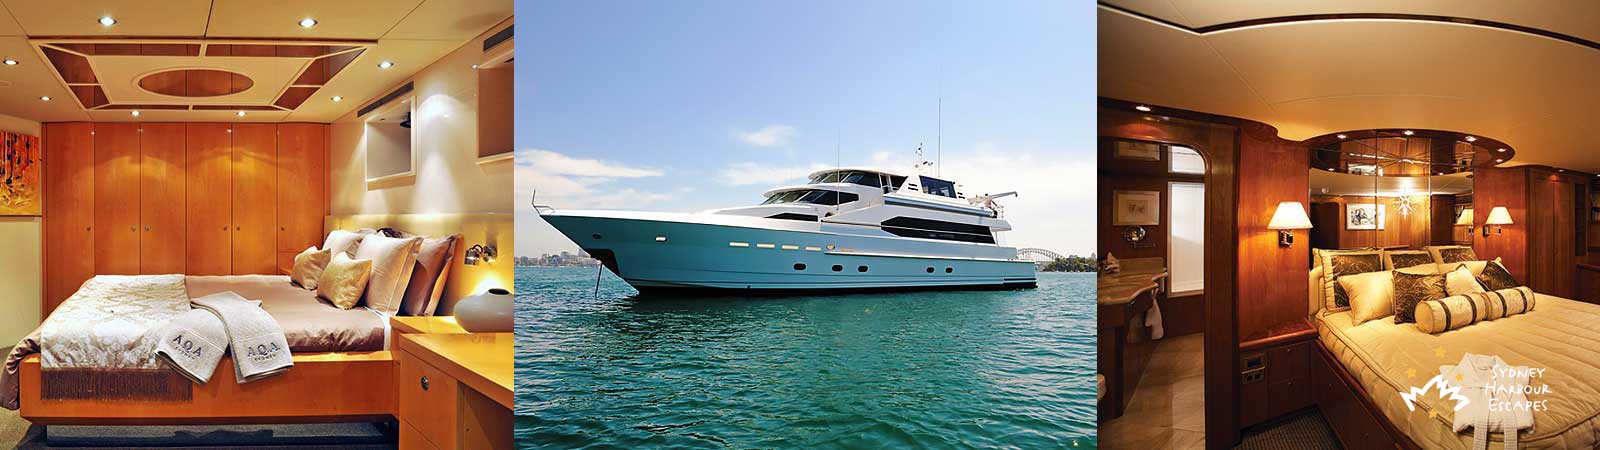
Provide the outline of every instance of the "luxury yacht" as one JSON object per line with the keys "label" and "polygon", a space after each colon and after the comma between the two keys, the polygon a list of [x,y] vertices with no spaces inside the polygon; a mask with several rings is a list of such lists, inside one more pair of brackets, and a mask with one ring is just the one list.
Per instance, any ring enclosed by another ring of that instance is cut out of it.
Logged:
{"label": "luxury yacht", "polygon": [[580,210],[562,211],[536,206],[543,219],[640,291],[698,289],[778,291],[819,290],[888,290],[942,288],[1029,288],[1037,286],[1033,263],[1018,258],[1016,248],[1000,245],[998,233],[1012,229],[995,200],[1015,193],[967,197],[955,182],[921,174],[908,175],[864,168],[838,168],[811,173],[807,184],[781,187],[766,191],[763,204],[690,213]]}

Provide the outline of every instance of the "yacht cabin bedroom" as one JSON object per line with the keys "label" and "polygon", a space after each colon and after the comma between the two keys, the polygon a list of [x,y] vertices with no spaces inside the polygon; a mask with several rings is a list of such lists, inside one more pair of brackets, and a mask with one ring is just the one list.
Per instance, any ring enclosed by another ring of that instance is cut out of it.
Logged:
{"label": "yacht cabin bedroom", "polygon": [[0,346],[11,346],[0,382],[0,429],[25,431],[21,436],[0,435],[0,445],[286,445],[305,441],[423,449],[510,448],[512,353],[509,316],[512,266],[496,256],[513,248],[512,79],[514,57],[513,2],[432,0],[247,2],[188,0],[154,4],[111,1],[38,2],[6,1],[0,19],[0,161],[0,239],[10,253],[0,265]]}
{"label": "yacht cabin bedroom", "polygon": [[1470,448],[1600,448],[1600,359],[1593,332],[1600,324],[1600,186],[1589,111],[1600,99],[1594,76],[1600,67],[1600,9],[1586,3],[1518,4],[1311,2],[1271,4],[1207,1],[1150,2],[1107,0],[1098,4],[1098,111],[1100,211],[1100,444],[1108,448],[1283,448],[1285,434],[1303,432],[1331,448],[1465,449]]}

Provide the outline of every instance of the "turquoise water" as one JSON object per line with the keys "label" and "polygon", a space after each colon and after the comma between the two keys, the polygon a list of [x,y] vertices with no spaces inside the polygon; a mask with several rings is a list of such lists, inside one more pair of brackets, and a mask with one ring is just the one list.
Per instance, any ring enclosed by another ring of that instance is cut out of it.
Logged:
{"label": "turquoise water", "polygon": [[1094,274],[1084,273],[1041,273],[1038,290],[933,292],[788,297],[634,298],[637,292],[606,271],[595,299],[595,269],[518,267],[517,271],[516,432],[520,448],[864,448],[1095,448]]}

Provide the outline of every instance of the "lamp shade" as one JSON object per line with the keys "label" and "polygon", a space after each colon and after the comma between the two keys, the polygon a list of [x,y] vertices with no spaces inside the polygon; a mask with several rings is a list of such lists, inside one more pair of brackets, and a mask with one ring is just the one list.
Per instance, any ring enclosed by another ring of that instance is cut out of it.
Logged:
{"label": "lamp shade", "polygon": [[1274,214],[1269,222],[1268,229],[1281,230],[1310,229],[1312,225],[1304,207],[1300,202],[1295,202],[1292,201],[1279,203]]}
{"label": "lamp shade", "polygon": [[1466,207],[1460,214],[1454,224],[1455,225],[1469,226],[1473,225],[1474,215],[1472,207]]}
{"label": "lamp shade", "polygon": [[1506,207],[1494,207],[1488,216],[1485,223],[1487,225],[1508,225],[1513,223],[1513,222]]}

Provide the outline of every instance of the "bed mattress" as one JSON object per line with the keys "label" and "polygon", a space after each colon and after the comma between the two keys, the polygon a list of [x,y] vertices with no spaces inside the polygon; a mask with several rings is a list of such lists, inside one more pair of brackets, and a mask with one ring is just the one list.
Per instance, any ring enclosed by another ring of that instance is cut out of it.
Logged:
{"label": "bed mattress", "polygon": [[365,307],[342,310],[316,297],[315,293],[292,284],[286,275],[236,275],[231,276],[187,276],[186,281],[189,297],[196,298],[215,293],[232,291],[247,299],[262,301],[262,306],[278,323],[285,333],[292,352],[339,352],[384,350],[387,342],[387,318]]}
{"label": "bed mattress", "polygon": [[[1427,334],[1417,330],[1415,324],[1394,324],[1389,317],[1354,326],[1350,312],[1324,313],[1315,319],[1320,341],[1364,389],[1386,418],[1420,447],[1431,449],[1471,449],[1471,434],[1452,432],[1453,402],[1439,398],[1436,389],[1423,394],[1416,411],[1409,411],[1399,394],[1421,386],[1439,372],[1439,366],[1456,364],[1464,353],[1498,355],[1510,365],[1547,369],[1542,377],[1531,380],[1532,386],[1548,385],[1549,394],[1529,394],[1529,401],[1547,400],[1548,410],[1534,411],[1534,428],[1520,433],[1522,449],[1594,449],[1600,442],[1600,351],[1600,306],[1536,293],[1537,308],[1529,313],[1491,321],[1436,335]],[[1500,448],[1501,436],[1496,432],[1489,448]]]}

